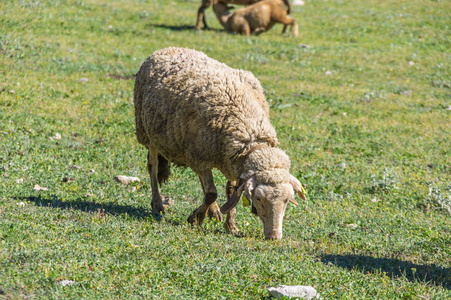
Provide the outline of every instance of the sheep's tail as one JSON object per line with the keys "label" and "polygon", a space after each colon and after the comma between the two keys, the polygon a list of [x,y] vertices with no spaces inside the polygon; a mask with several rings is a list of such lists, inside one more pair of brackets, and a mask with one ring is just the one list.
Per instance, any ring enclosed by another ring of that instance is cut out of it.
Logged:
{"label": "sheep's tail", "polygon": [[290,14],[291,12],[291,3],[290,5],[289,0],[283,0],[283,1],[287,7],[287,14]]}
{"label": "sheep's tail", "polygon": [[163,155],[158,154],[158,181],[160,185],[168,180],[170,175],[170,165],[168,160],[162,156]]}

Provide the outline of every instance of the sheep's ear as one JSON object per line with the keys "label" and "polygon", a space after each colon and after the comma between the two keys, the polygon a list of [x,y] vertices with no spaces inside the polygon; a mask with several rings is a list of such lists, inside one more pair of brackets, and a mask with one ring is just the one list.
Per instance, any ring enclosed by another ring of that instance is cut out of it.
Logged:
{"label": "sheep's ear", "polygon": [[257,177],[253,176],[246,181],[239,179],[238,184],[229,182],[228,180],[226,189],[227,191],[227,201],[220,209],[221,213],[225,214],[235,207],[239,201],[244,190],[247,198],[251,199],[250,195],[255,187],[256,183],[256,178]]}
{"label": "sheep's ear", "polygon": [[254,189],[256,186],[256,176],[254,175],[250,178],[249,178],[245,184],[244,190],[245,194],[248,199],[252,199],[252,193]]}
{"label": "sheep's ear", "polygon": [[[302,186],[299,180],[297,179],[292,175],[290,175],[290,183],[295,191],[297,191],[298,194],[301,199],[306,200],[305,191],[305,190]],[[297,205],[297,203],[297,202],[294,199],[289,201],[296,205]],[[296,203],[293,203],[292,201],[296,202]]]}
{"label": "sheep's ear", "polygon": [[238,180],[238,186],[234,181],[233,183],[229,181],[227,183],[226,191],[227,197],[227,201],[220,209],[221,213],[226,214],[236,206],[240,198],[246,183],[242,180]]}

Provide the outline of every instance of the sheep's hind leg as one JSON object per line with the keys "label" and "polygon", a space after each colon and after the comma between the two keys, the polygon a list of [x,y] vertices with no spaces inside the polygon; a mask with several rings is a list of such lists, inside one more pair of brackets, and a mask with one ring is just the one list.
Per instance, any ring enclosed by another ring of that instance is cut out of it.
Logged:
{"label": "sheep's hind leg", "polygon": [[207,170],[198,174],[204,193],[203,204],[199,207],[192,213],[188,219],[188,223],[195,225],[201,225],[207,215],[207,212],[211,209],[213,217],[222,222],[222,216],[219,210],[219,208],[216,202],[217,196],[217,191],[214,182],[213,176],[211,170]]}
{"label": "sheep's hind leg", "polygon": [[152,200],[151,204],[152,208],[152,216],[159,218],[160,216],[160,212],[165,213],[161,198],[159,191],[158,180],[158,154],[157,150],[149,147],[148,150],[148,169],[151,180],[152,196]]}
{"label": "sheep's hind leg", "polygon": [[195,29],[198,31],[201,29],[201,24],[203,23],[205,29],[207,29],[209,28],[206,22],[205,13],[205,9],[206,9],[211,5],[211,1],[209,0],[203,0],[202,3],[201,7],[198,10],[198,15]]}

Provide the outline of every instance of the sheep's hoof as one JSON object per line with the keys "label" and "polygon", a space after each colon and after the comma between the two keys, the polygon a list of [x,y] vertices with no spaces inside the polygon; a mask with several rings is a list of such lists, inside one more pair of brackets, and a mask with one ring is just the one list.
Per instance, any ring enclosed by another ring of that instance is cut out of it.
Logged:
{"label": "sheep's hoof", "polygon": [[159,204],[152,204],[152,215],[155,219],[160,220],[161,220],[163,214],[164,216],[165,212],[164,207],[161,203]]}
{"label": "sheep's hoof", "polygon": [[197,211],[199,210],[196,210],[189,216],[188,220],[188,224],[189,223],[192,225],[196,225],[201,226],[206,216],[206,213],[200,212]]}
{"label": "sheep's hoof", "polygon": [[227,220],[224,224],[224,229],[225,229],[227,233],[234,234],[239,234],[239,229],[236,224],[235,222],[227,222]]}
{"label": "sheep's hoof", "polygon": [[209,208],[208,211],[208,215],[211,219],[213,218],[217,220],[218,221],[222,222],[223,220],[223,218],[218,205],[215,201]]}

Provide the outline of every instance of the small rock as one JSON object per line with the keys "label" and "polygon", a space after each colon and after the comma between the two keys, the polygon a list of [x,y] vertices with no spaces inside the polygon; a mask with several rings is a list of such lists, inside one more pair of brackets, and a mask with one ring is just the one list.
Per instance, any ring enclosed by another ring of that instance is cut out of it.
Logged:
{"label": "small rock", "polygon": [[24,180],[23,178],[19,178],[21,179],[17,179],[16,182],[16,183],[21,184],[23,184]]}
{"label": "small rock", "polygon": [[162,195],[161,196],[165,198],[163,202],[163,206],[165,209],[169,206],[171,206],[175,204],[175,202],[173,198],[167,197],[167,198]]}
{"label": "small rock", "polygon": [[96,173],[95,172],[94,168],[93,170],[92,168],[89,172],[92,174]]}
{"label": "small rock", "polygon": [[86,83],[90,80],[87,78],[80,78],[79,81],[81,83]]}
{"label": "small rock", "polygon": [[305,2],[302,0],[294,0],[292,3],[292,5],[301,6],[305,5]]}
{"label": "small rock", "polygon": [[310,46],[305,44],[298,44],[298,47],[303,48],[310,48]]}
{"label": "small rock", "polygon": [[77,165],[72,165],[68,168],[72,170],[73,169],[82,169],[82,167]]}
{"label": "small rock", "polygon": [[330,71],[326,71],[325,75],[327,76],[331,76],[332,74],[332,72]]}
{"label": "small rock", "polygon": [[317,292],[313,287],[309,286],[293,286],[279,285],[281,286],[268,288],[268,290],[271,296],[277,299],[282,299],[282,297],[296,298],[307,299],[317,299],[319,298],[319,294]]}
{"label": "small rock", "polygon": [[75,281],[69,280],[63,280],[59,282],[60,285],[65,286],[69,286],[75,284]]}
{"label": "small rock", "polygon": [[347,228],[354,229],[360,226],[357,226],[359,225],[352,223],[348,224],[344,224],[342,223],[340,224],[339,225],[339,226]]}
{"label": "small rock", "polygon": [[61,138],[61,134],[57,133],[54,135],[56,136],[50,137],[50,140],[53,140],[51,141],[56,140],[60,140]]}
{"label": "small rock", "polygon": [[37,191],[47,191],[48,189],[49,188],[38,186],[40,185],[36,184],[33,189]]}
{"label": "small rock", "polygon": [[340,165],[339,163],[339,167],[343,169],[347,168],[346,167],[346,163],[341,163]]}
{"label": "small rock", "polygon": [[449,106],[444,109],[446,110],[450,110],[451,112],[451,106]]}
{"label": "small rock", "polygon": [[24,207],[26,204],[23,202],[19,202],[16,204],[22,207]]}
{"label": "small rock", "polygon": [[88,193],[84,195],[85,198],[90,197],[96,196],[94,194]]}
{"label": "small rock", "polygon": [[409,65],[411,66],[415,64],[413,61],[409,61]]}
{"label": "small rock", "polygon": [[136,181],[140,182],[140,179],[137,177],[132,177],[121,175],[117,175],[119,176],[114,177],[114,180],[125,185]]}

